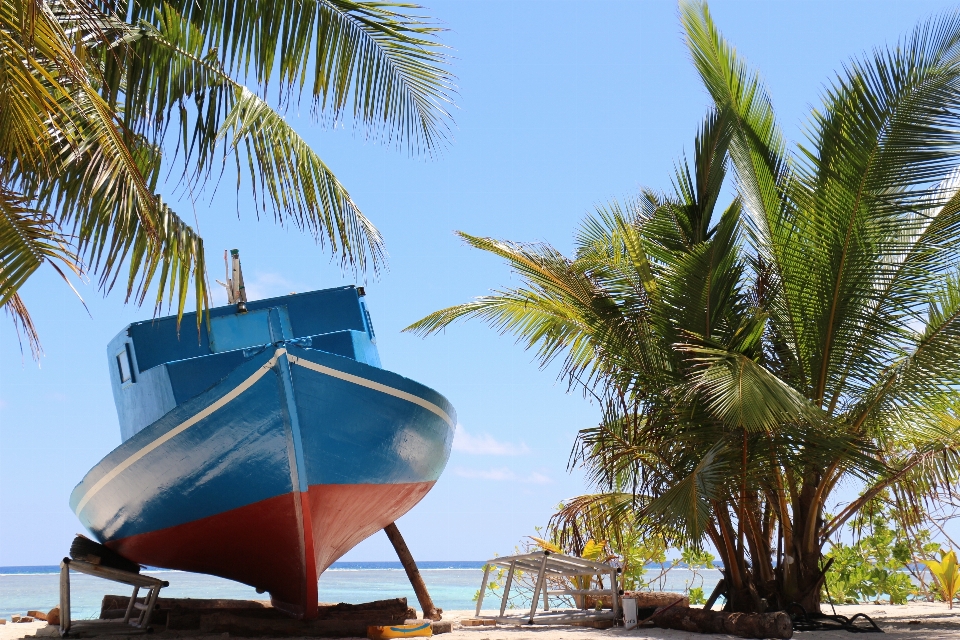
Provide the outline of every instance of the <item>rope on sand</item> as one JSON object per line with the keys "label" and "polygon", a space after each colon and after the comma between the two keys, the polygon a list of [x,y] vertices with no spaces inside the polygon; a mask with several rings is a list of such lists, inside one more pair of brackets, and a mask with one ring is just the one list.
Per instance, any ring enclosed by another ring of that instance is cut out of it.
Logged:
{"label": "rope on sand", "polygon": [[[885,633],[870,617],[863,613],[858,613],[849,618],[839,614],[829,615],[821,614],[811,616],[799,603],[794,602],[786,608],[791,617],[794,631],[833,630],[844,630],[854,633]],[[857,625],[857,621],[862,618],[871,626]],[[794,609],[800,612],[794,614]]]}

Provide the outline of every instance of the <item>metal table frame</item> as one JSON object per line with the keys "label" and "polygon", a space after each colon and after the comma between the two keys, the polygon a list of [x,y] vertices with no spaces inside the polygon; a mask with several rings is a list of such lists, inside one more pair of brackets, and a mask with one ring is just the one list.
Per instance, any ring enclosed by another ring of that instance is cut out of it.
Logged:
{"label": "metal table frame", "polygon": [[[476,617],[479,619],[490,572],[495,566],[508,570],[500,608],[496,621],[503,624],[564,624],[594,620],[615,620],[619,618],[619,600],[618,575],[621,570],[607,564],[547,551],[540,551],[531,553],[500,557],[487,561],[476,607]],[[505,616],[514,574],[517,569],[537,574],[529,616]],[[589,613],[585,606],[586,598],[581,601],[585,604],[582,609],[550,612],[549,595],[598,596],[611,595],[612,609],[608,612],[602,611]],[[571,589],[549,590],[544,586],[547,576],[558,577],[596,576],[606,574],[609,578],[610,589]],[[537,614],[538,605],[542,599],[543,613]]]}
{"label": "metal table frame", "polygon": [[[80,623],[72,621],[70,614],[70,570],[133,586],[133,591],[122,623],[126,633],[131,633],[130,627],[146,633],[161,588],[169,586],[169,582],[148,576],[93,564],[83,561],[65,558],[61,561],[60,584],[60,634],[63,638]],[[148,592],[142,604],[137,602],[137,596],[141,588],[147,588]],[[83,621],[83,625],[108,621]],[[134,609],[139,611],[138,615],[132,619]]]}

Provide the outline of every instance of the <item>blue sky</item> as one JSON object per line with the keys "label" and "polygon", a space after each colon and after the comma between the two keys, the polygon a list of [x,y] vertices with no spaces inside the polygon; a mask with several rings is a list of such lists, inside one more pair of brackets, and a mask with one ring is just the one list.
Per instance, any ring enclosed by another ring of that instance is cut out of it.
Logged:
{"label": "blue sky", "polygon": [[[390,271],[366,285],[384,367],[434,387],[452,400],[461,425],[449,465],[432,493],[398,524],[416,558],[423,560],[484,559],[509,552],[521,538],[546,522],[558,502],[585,490],[580,476],[565,469],[576,431],[595,422],[599,409],[556,379],[556,369],[542,371],[514,341],[474,322],[424,340],[399,332],[404,326],[437,309],[517,281],[497,259],[463,246],[453,230],[523,241],[546,241],[568,251],[577,224],[597,203],[635,195],[641,187],[667,189],[675,160],[688,150],[709,101],[688,61],[673,0],[630,2],[460,1],[430,2],[428,13],[450,28],[442,40],[452,48],[459,90],[452,143],[435,159],[412,158],[391,148],[369,143],[350,128],[324,130],[310,121],[306,105],[287,117],[320,154],[387,239]],[[10,322],[0,320],[0,565],[56,564],[81,526],[66,504],[71,490],[89,468],[119,443],[119,430],[107,376],[106,342],[129,322],[150,317],[151,310],[123,304],[122,290],[104,298],[91,283],[79,285],[91,315],[49,269],[40,271],[22,291],[40,331],[46,353],[39,367],[22,357]],[[927,15],[954,5],[944,2],[715,1],[709,4],[723,33],[764,74],[787,137],[797,140],[825,82],[849,58],[896,39]],[[164,190],[184,217],[197,219],[207,247],[212,277],[220,277],[220,251],[240,248],[249,295],[256,298],[353,283],[309,238],[279,227],[250,208],[247,190],[236,197],[227,179],[213,198],[209,192],[194,203],[175,199],[173,183]],[[345,560],[393,560],[393,550],[379,533],[350,552]]]}

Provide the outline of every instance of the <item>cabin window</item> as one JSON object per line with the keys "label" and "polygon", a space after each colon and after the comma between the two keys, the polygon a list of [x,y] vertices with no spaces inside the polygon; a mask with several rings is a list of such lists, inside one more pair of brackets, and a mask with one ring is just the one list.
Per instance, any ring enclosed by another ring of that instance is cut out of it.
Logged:
{"label": "cabin window", "polygon": [[116,356],[120,378],[121,384],[124,384],[132,381],[132,369],[128,352],[126,348]]}

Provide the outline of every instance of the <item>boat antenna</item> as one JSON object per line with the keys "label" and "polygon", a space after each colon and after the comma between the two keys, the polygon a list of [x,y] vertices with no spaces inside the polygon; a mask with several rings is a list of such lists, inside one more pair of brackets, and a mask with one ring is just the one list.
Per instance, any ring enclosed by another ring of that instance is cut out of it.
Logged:
{"label": "boat antenna", "polygon": [[227,282],[222,282],[218,280],[216,282],[226,289],[228,300],[228,304],[236,304],[238,313],[247,313],[246,304],[247,300],[238,250],[233,248],[229,253],[232,258],[232,270],[228,261],[228,251],[224,251],[225,278]]}

